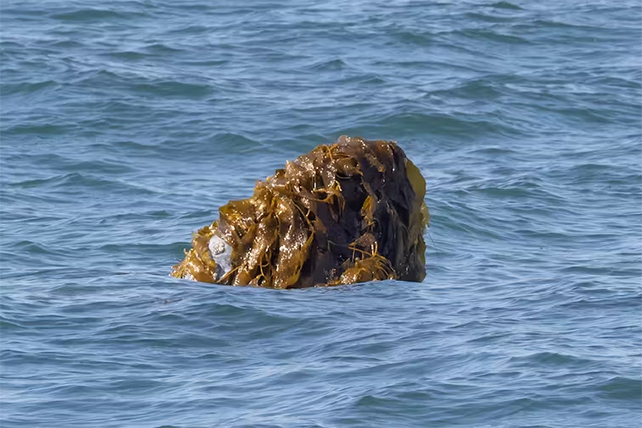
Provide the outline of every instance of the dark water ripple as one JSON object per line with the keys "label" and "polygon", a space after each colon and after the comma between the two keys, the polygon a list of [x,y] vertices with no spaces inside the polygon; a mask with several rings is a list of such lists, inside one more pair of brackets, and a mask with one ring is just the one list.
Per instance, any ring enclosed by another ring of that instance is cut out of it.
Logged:
{"label": "dark water ripple", "polygon": [[[141,0],[99,4],[88,0],[25,2],[6,0],[0,7],[0,184],[1,299],[0,303],[2,427],[507,427],[639,427],[642,414],[641,345],[641,222],[642,8],[636,1],[500,2],[347,1],[225,2]],[[192,284],[167,277],[170,266],[180,258],[192,231],[214,219],[225,201],[250,196],[254,184],[288,160],[342,134],[397,140],[427,178],[431,225],[426,256],[428,275],[423,284],[389,282],[288,292]]]}

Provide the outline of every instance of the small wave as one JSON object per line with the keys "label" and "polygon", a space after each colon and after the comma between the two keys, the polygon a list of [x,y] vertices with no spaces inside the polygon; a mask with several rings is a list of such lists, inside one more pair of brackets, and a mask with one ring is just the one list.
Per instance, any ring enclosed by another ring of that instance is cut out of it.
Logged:
{"label": "small wave", "polygon": [[485,99],[483,100],[489,101],[497,98],[502,95],[498,85],[494,83],[486,77],[482,78],[474,78],[454,85],[447,88],[430,92],[429,95],[434,96],[441,96],[447,99],[449,98],[458,97],[474,100]]}
{"label": "small wave", "polygon": [[608,399],[621,400],[625,400],[639,403],[642,396],[642,380],[626,377],[619,376],[610,379],[598,386],[601,395]]}
{"label": "small wave", "polygon": [[477,40],[478,39],[483,39],[494,42],[505,44],[519,44],[524,45],[533,43],[531,41],[523,37],[515,35],[501,33],[497,31],[482,29],[468,29],[455,31],[452,33],[456,35],[461,35],[468,38]]}
{"label": "small wave", "polygon": [[432,34],[409,31],[403,31],[390,34],[397,40],[403,43],[406,43],[424,47],[432,45],[435,43],[434,37]]}
{"label": "small wave", "polygon": [[149,155],[157,152],[157,145],[153,144],[145,144],[134,141],[126,140],[114,142],[111,146],[117,148],[118,151],[124,151],[125,153],[134,152],[138,154],[145,155]]}
{"label": "small wave", "polygon": [[245,153],[262,148],[263,144],[256,140],[252,139],[240,134],[229,132],[225,132],[221,133],[218,133],[210,137],[209,141],[214,144],[217,150],[221,150],[225,149],[227,153]]}
{"label": "small wave", "polygon": [[187,242],[176,242],[165,244],[154,244],[150,243],[140,244],[133,244],[129,242],[127,242],[120,244],[116,244],[112,243],[103,245],[97,248],[107,253],[114,254],[121,254],[126,252],[149,255],[156,254],[162,255],[173,254],[182,255],[184,249],[189,246]]}
{"label": "small wave", "polygon": [[24,252],[33,256],[42,256],[46,255],[49,256],[56,255],[57,251],[52,249],[41,243],[29,240],[22,240],[24,241],[14,242],[13,245],[13,252]]}
{"label": "small wave", "polygon": [[544,366],[567,366],[580,367],[585,369],[593,366],[596,362],[592,360],[571,355],[554,352],[537,352],[526,356],[512,357],[508,360],[508,364],[515,364],[518,366],[535,366],[539,367]]}
{"label": "small wave", "polygon": [[484,148],[476,149],[470,151],[469,154],[474,154],[494,156],[504,156],[515,155],[519,153],[515,150],[509,148],[503,147],[488,147]]}
{"label": "small wave", "polygon": [[546,201],[550,204],[556,202],[562,203],[563,199],[560,195],[554,192],[550,187],[545,185],[544,181],[534,176],[515,177],[517,178],[506,181],[504,180],[500,181],[496,180],[480,183],[474,183],[464,189],[471,193],[480,193],[493,198],[512,198],[518,200],[531,200],[536,199]]}
{"label": "small wave", "polygon": [[136,51],[118,51],[116,52],[111,52],[107,55],[110,57],[116,59],[128,61],[136,61],[144,59],[152,56],[149,54]]}
{"label": "small wave", "polygon": [[519,133],[519,130],[496,121],[478,118],[468,114],[462,114],[457,116],[440,113],[429,114],[425,113],[393,113],[380,119],[372,117],[365,118],[370,123],[377,123],[378,125],[369,127],[366,132],[360,127],[343,128],[333,131],[338,135],[344,134],[349,135],[368,135],[374,133],[384,138],[398,139],[414,135],[435,135],[457,137],[469,139],[472,134],[478,137],[486,135],[510,135],[514,136]]}
{"label": "small wave", "polygon": [[335,58],[337,59],[326,60],[315,63],[308,67],[309,70],[314,71],[335,71],[342,70],[347,68],[347,64],[340,58]]}
{"label": "small wave", "polygon": [[0,329],[5,332],[14,331],[19,331],[16,333],[20,334],[26,330],[32,330],[32,329],[23,325],[17,320],[10,320],[5,316],[0,316]]}
{"label": "small wave", "polygon": [[464,15],[472,20],[477,20],[485,22],[494,23],[503,23],[512,22],[519,18],[507,16],[500,16],[483,13],[477,12],[469,12]]}
{"label": "small wave", "polygon": [[[145,195],[153,195],[167,193],[164,189],[141,185],[120,179],[110,179],[103,176],[99,176],[77,173],[68,173],[70,174],[56,175],[48,178],[33,180],[28,180],[10,184],[14,188],[34,188],[39,187],[52,189],[51,193],[48,198],[56,197],[66,200],[70,194],[76,195],[77,198],[88,197],[94,192],[102,190],[108,192],[115,197],[117,195],[121,196],[128,195],[140,198]],[[79,188],[90,191],[78,195]]]}
{"label": "small wave", "polygon": [[225,65],[229,63],[230,61],[226,59],[199,59],[194,58],[180,61],[180,64],[190,67],[217,67]]}
{"label": "small wave", "polygon": [[133,19],[143,16],[145,15],[143,14],[131,11],[125,13],[117,12],[113,10],[103,9],[88,9],[90,8],[63,13],[51,14],[50,18],[62,21],[80,22],[85,21],[123,20]]}
{"label": "small wave", "polygon": [[523,10],[522,9],[522,8],[516,4],[504,1],[499,1],[501,2],[497,2],[490,5],[488,5],[488,7],[500,9]]}
{"label": "small wave", "polygon": [[64,135],[68,134],[77,127],[73,125],[63,125],[51,123],[44,123],[40,124],[21,124],[8,127],[3,132],[4,136],[11,135],[29,135],[34,134],[43,136],[46,135]]}
{"label": "small wave", "polygon": [[108,174],[119,175],[133,172],[136,170],[128,165],[125,160],[118,162],[103,160],[89,160],[91,161],[69,162],[58,167],[62,170],[83,173]]}
{"label": "small wave", "polygon": [[38,82],[33,82],[14,84],[9,84],[5,83],[3,86],[2,93],[3,96],[19,95],[23,95],[25,96],[40,92],[49,89],[53,89],[58,88],[62,85],[58,82],[53,80],[46,80]]}
{"label": "small wave", "polygon": [[586,25],[574,24],[566,22],[559,20],[545,20],[539,19],[534,21],[531,25],[536,26],[540,28],[551,28],[574,29],[578,29],[591,31],[594,30],[600,30],[600,28]]}
{"label": "small wave", "polygon": [[131,86],[131,91],[143,94],[150,94],[165,97],[172,97],[192,99],[201,99],[210,96],[213,92],[211,86],[204,84],[188,83],[176,81],[162,81],[164,82],[139,84]]}
{"label": "small wave", "polygon": [[181,49],[175,48],[163,43],[156,43],[148,45],[143,48],[150,53],[155,54],[172,54],[177,53],[182,51]]}
{"label": "small wave", "polygon": [[167,35],[168,34],[176,35],[195,34],[207,34],[212,31],[211,27],[203,25],[196,25],[192,24],[187,26],[168,31]]}

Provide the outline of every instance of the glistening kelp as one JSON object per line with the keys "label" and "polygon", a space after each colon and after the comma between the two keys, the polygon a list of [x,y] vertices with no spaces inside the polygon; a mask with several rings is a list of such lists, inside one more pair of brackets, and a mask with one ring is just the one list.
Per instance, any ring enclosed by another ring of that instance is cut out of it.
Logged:
{"label": "glistening kelp", "polygon": [[424,227],[428,225],[428,210],[424,203],[425,181],[420,172],[395,142],[342,136],[334,145],[322,145],[276,171],[274,175],[256,184],[253,196],[245,200],[231,201],[220,208],[218,220],[194,233],[191,248],[182,262],[172,268],[172,276],[200,281],[234,285],[249,285],[274,288],[296,288],[344,284],[387,279],[421,281],[425,276],[425,244],[423,238]]}

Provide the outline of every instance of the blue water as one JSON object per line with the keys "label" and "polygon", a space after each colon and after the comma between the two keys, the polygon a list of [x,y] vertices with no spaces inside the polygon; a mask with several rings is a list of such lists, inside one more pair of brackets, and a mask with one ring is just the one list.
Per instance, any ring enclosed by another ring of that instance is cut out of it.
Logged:
{"label": "blue water", "polygon": [[[2,0],[0,15],[0,227],[1,258],[0,419],[1,428],[24,427],[323,427],[640,427],[642,423],[642,7],[638,1],[309,1],[34,1]],[[169,278],[169,270],[189,246],[191,232],[215,219],[222,204],[251,195],[254,183],[296,157],[343,134],[396,140],[426,176],[431,225],[427,236],[427,276],[423,283],[383,282],[333,288],[283,291],[201,284]]]}

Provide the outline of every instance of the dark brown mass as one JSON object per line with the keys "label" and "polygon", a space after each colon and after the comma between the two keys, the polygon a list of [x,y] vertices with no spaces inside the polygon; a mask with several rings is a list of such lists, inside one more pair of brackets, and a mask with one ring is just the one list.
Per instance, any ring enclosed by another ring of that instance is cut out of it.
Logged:
{"label": "dark brown mass", "polygon": [[[428,222],[428,211],[424,203],[425,181],[418,169],[395,142],[342,136],[333,145],[322,145],[286,165],[264,181],[257,182],[253,196],[245,200],[231,201],[219,209],[219,220],[201,229],[193,236],[192,245],[184,260],[173,268],[171,275],[180,278],[234,285],[249,285],[274,288],[296,288],[344,284],[387,279],[421,281],[425,276],[425,268],[423,231]],[[217,236],[231,247],[231,269],[222,273],[211,252],[209,243],[213,236]]]}

